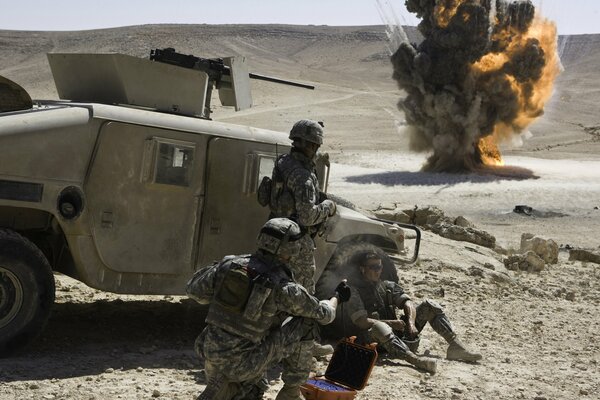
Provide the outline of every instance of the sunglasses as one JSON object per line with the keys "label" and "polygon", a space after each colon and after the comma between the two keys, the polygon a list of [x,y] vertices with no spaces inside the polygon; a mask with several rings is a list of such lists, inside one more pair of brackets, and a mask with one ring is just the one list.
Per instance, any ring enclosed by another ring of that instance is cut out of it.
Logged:
{"label": "sunglasses", "polygon": [[371,270],[374,271],[378,271],[382,270],[383,266],[380,262],[379,264],[367,264],[366,267]]}

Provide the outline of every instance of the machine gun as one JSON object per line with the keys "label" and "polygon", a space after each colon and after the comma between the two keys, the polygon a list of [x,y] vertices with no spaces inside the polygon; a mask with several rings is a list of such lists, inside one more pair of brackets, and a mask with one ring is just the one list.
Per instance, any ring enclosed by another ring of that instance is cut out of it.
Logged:
{"label": "machine gun", "polygon": [[273,77],[247,72],[245,57],[212,58],[214,59],[197,57],[176,52],[175,48],[151,49],[149,60],[155,61],[189,69],[202,71],[208,75],[208,81],[204,114],[208,116],[210,112],[210,101],[213,87],[219,91],[219,97],[223,106],[234,106],[237,111],[253,106],[248,79],[254,79],[277,83],[314,90],[314,86]]}
{"label": "machine gun", "polygon": [[[222,76],[231,76],[231,68],[225,64],[223,58],[216,58],[212,59],[197,57],[193,55],[187,55],[176,52],[174,48],[166,48],[164,49],[155,49],[150,51],[150,60],[166,63],[192,69],[197,69],[206,72],[213,81],[218,85],[221,80]],[[248,73],[249,78],[283,84],[314,90],[315,86],[263,75],[252,73]]]}

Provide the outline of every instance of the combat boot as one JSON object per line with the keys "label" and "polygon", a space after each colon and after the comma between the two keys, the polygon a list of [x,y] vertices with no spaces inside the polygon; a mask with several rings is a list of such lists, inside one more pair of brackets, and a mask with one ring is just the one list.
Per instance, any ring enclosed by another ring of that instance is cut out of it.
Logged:
{"label": "combat boot", "polygon": [[295,386],[283,384],[285,385],[282,388],[278,393],[275,400],[304,400],[304,398],[301,394],[299,386]]}
{"label": "combat boot", "polygon": [[318,358],[333,354],[334,350],[333,346],[326,344],[328,345],[322,345],[318,342],[314,342],[312,350],[312,356]]}
{"label": "combat boot", "polygon": [[448,346],[446,359],[453,360],[469,362],[474,362],[478,361],[482,359],[482,355],[468,350],[457,338],[450,341]]}
{"label": "combat boot", "polygon": [[369,332],[373,340],[377,342],[393,357],[405,360],[417,368],[428,372],[433,375],[437,369],[437,360],[432,358],[424,357],[415,355],[405,343],[393,333],[392,328],[381,321],[376,321],[370,329]]}
{"label": "combat boot", "polygon": [[428,372],[432,375],[436,374],[437,366],[437,360],[433,358],[415,355],[415,354],[411,352],[407,352],[405,358],[406,361],[413,365],[417,368]]}

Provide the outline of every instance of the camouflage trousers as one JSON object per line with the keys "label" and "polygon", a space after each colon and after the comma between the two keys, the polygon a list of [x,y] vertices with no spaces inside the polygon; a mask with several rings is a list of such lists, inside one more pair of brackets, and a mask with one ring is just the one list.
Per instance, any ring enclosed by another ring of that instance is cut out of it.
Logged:
{"label": "camouflage trousers", "polygon": [[306,288],[309,293],[314,295],[315,291],[315,284],[314,277],[316,268],[314,255],[315,251],[315,245],[313,239],[309,234],[305,234],[300,240],[300,250],[299,254],[291,259],[289,263],[289,266],[294,275],[294,280],[299,284]]}
{"label": "camouflage trousers", "polygon": [[249,399],[254,398],[246,393],[260,391],[264,375],[269,367],[282,361],[283,367],[282,380],[289,385],[300,385],[307,380],[311,366],[313,342],[317,334],[317,323],[313,320],[296,317],[280,328],[273,330],[258,344],[210,325],[206,327],[197,341],[197,349],[205,361],[205,371],[207,379],[207,386],[204,393],[212,393],[202,398],[223,400],[240,399]]}
{"label": "camouflage trousers", "polygon": [[[436,302],[428,299],[420,303],[416,308],[415,326],[420,333],[428,323],[432,328],[436,332],[448,342],[452,341],[456,336],[454,330],[450,321],[444,312],[443,307]],[[419,337],[413,340],[408,340],[403,337],[403,332],[394,331],[394,333],[400,340],[397,347],[393,349],[386,349],[391,355],[403,358],[408,350],[415,352],[418,350],[420,338]],[[368,342],[378,341],[370,335],[368,331],[359,336],[359,339]],[[400,318],[406,322],[406,316]]]}

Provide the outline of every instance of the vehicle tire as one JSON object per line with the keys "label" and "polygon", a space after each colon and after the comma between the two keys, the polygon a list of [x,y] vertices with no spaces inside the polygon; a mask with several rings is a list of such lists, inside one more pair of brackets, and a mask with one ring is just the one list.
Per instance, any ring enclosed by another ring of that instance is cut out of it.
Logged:
{"label": "vehicle tire", "polygon": [[32,242],[15,232],[7,229],[0,229],[0,356],[7,356],[22,348],[33,340],[42,330],[48,319],[55,296],[55,286],[53,274],[50,265],[43,254]]}
{"label": "vehicle tire", "polygon": [[397,282],[399,281],[396,268],[393,262],[387,254],[377,246],[367,242],[350,242],[339,245],[316,284],[316,294],[318,298],[327,299],[332,295],[335,288],[341,279],[349,278],[350,279],[360,273],[356,261],[356,256],[365,251],[374,251],[381,257],[383,268],[381,279]]}

